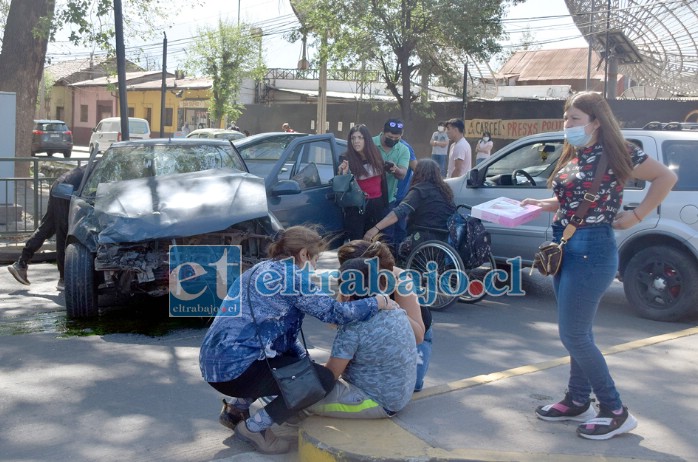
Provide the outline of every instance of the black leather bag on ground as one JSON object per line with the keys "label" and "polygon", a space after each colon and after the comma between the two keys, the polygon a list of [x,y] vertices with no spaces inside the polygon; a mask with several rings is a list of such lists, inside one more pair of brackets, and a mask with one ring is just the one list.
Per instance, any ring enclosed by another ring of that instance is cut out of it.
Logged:
{"label": "black leather bag on ground", "polygon": [[361,189],[355,179],[353,174],[346,174],[333,177],[332,184],[333,191],[335,194],[335,202],[341,207],[357,207],[362,210],[364,210],[367,202],[366,194]]}
{"label": "black leather bag on ground", "polygon": [[272,374],[278,385],[287,408],[294,411],[299,411],[321,400],[327,394],[310,359],[307,355],[295,362],[286,366],[271,369]]}
{"label": "black leather bag on ground", "polygon": [[536,252],[531,270],[536,269],[544,276],[553,276],[558,273],[561,266],[563,255],[563,245],[549,241],[547,241],[540,245],[538,251]]}

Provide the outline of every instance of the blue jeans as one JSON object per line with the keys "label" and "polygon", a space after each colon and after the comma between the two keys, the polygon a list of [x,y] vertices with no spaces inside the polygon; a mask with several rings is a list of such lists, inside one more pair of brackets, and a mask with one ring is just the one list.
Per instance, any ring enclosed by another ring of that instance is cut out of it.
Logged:
{"label": "blue jeans", "polygon": [[432,154],[431,157],[439,166],[440,168],[442,178],[446,177],[447,169],[447,158],[448,158],[447,154]]}
{"label": "blue jeans", "polygon": [[431,326],[425,331],[423,343],[417,345],[418,356],[417,363],[417,376],[414,391],[421,391],[424,384],[424,378],[428,370],[432,349],[432,326]]}
{"label": "blue jeans", "polygon": [[[612,410],[620,409],[622,403],[604,357],[594,341],[592,326],[601,297],[612,282],[616,274],[618,266],[618,254],[614,234],[610,224],[579,228],[565,246],[561,269],[554,279],[553,285],[557,301],[560,339],[570,355],[571,366],[568,390],[573,400],[580,403],[587,403],[593,390],[599,403]],[[559,241],[562,234],[562,227],[553,227],[554,240]]]}

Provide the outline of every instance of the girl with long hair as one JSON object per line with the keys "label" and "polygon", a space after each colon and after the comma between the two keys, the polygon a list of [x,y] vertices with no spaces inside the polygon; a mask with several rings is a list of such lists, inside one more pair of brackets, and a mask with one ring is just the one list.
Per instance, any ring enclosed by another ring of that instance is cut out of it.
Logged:
{"label": "girl with long hair", "polygon": [[420,226],[443,229],[447,230],[447,221],[456,209],[453,199],[453,193],[450,187],[442,179],[439,165],[431,159],[420,159],[417,164],[409,191],[400,204],[371,228],[364,233],[364,239],[370,240],[384,229],[397,222],[399,218],[408,218],[407,235],[410,236]]}
{"label": "girl with long hair", "polygon": [[360,188],[367,196],[368,201],[365,210],[361,210],[357,207],[345,207],[344,212],[344,228],[349,240],[359,239],[385,215],[388,205],[387,191],[384,172],[385,170],[383,158],[374,143],[370,133],[365,125],[361,124],[351,128],[348,137],[348,149],[343,155],[343,159],[338,170],[338,175],[353,174]]}
{"label": "girl with long hair", "polygon": [[[677,176],[665,166],[649,157],[637,146],[626,141],[607,101],[598,93],[582,92],[569,97],[564,108],[565,143],[562,154],[548,183],[555,196],[544,200],[526,198],[521,204],[533,204],[555,214],[553,221],[553,238],[560,243],[563,231],[570,223],[579,205],[586,200],[593,200],[581,223],[573,223],[574,234],[565,245],[561,268],[552,281],[557,302],[559,336],[570,357],[570,373],[563,401],[538,407],[535,411],[537,418],[548,421],[575,421],[583,423],[577,427],[577,436],[594,440],[604,440],[633,430],[638,422],[622,402],[603,355],[594,341],[593,323],[601,298],[614,279],[618,269],[618,251],[613,229],[627,229],[637,224],[661,203],[676,182]],[[621,208],[625,181],[630,177],[651,182],[648,193],[638,206],[623,212]],[[588,198],[586,194],[596,175],[597,166],[604,156],[608,160],[596,197]],[[596,413],[591,405],[592,391],[599,405]]]}

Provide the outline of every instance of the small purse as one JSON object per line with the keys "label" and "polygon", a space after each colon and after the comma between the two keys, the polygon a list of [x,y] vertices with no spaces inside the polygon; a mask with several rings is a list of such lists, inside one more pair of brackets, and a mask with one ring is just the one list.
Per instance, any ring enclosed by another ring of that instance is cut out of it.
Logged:
{"label": "small purse", "polygon": [[560,270],[563,257],[563,250],[564,246],[574,234],[578,226],[582,224],[585,216],[590,206],[594,202],[607,166],[607,157],[602,155],[595,171],[595,176],[591,186],[588,191],[584,194],[584,199],[575,212],[574,216],[570,219],[570,223],[565,228],[560,243],[549,241],[542,243],[535,254],[530,273],[531,275],[536,268],[543,276],[555,276]]}
{"label": "small purse", "polygon": [[356,181],[353,174],[346,174],[333,177],[332,184],[333,191],[335,194],[335,201],[341,208],[350,207],[358,207],[361,213],[365,210],[367,199],[365,194]]}
{"label": "small purse", "polygon": [[[326,396],[327,392],[323,386],[308,352],[302,329],[300,330],[306,354],[293,363],[280,367],[272,367],[266,354],[266,350],[260,336],[249,296],[249,284],[247,290],[251,315],[255,326],[255,332],[265,355],[265,359],[278,386],[282,397],[288,410],[299,411],[317,402]],[[252,283],[253,273],[250,277],[250,286]]]}

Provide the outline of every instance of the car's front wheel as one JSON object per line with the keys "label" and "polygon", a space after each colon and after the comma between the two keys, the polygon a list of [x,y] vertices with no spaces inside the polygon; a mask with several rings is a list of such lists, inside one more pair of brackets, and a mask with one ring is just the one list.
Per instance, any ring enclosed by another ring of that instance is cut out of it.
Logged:
{"label": "car's front wheel", "polygon": [[698,304],[698,266],[692,258],[672,247],[666,246],[656,246],[641,250],[630,259],[623,274],[624,290],[627,298],[642,317],[659,321],[676,321],[696,311]]}
{"label": "car's front wheel", "polygon": [[65,258],[65,273],[64,277],[65,285],[65,295],[67,318],[84,318],[98,315],[98,299],[96,287],[96,280],[94,266],[94,256],[86,247],[79,243],[71,243],[66,247]]}

